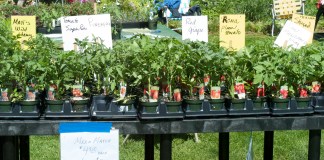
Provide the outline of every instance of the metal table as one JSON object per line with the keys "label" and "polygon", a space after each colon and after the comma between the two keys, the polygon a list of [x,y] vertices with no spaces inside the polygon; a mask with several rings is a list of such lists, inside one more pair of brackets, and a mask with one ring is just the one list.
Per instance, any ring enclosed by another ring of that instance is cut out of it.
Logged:
{"label": "metal table", "polygon": [[[269,116],[251,117],[232,117],[209,119],[169,120],[143,121],[133,120],[135,121],[110,121],[116,129],[119,129],[120,134],[145,134],[145,159],[154,159],[154,155],[152,151],[154,148],[153,138],[155,134],[161,135],[161,159],[171,159],[172,155],[172,134],[189,133],[196,133],[219,132],[219,147],[219,159],[229,159],[229,132],[258,131],[264,131],[264,159],[272,159],[274,131],[277,130],[309,130],[309,159],[319,159],[320,157],[321,129],[324,128],[324,115],[311,115],[307,116],[291,116],[273,117]],[[30,135],[57,135],[60,122],[86,122],[91,120],[0,120],[0,133],[2,145],[1,145],[3,157],[9,160],[16,159],[17,149],[15,145],[17,146],[17,135],[19,138],[21,147],[28,149],[27,151],[21,151],[21,157],[28,157],[29,155],[28,150],[29,150],[28,137]]]}

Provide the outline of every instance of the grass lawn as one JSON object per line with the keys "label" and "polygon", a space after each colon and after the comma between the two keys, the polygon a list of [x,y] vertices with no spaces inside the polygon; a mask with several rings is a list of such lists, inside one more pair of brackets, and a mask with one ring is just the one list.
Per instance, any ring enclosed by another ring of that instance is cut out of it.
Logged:
{"label": "grass lawn", "polygon": [[[181,134],[173,135],[172,154],[173,159],[178,160],[201,160],[218,159],[218,133],[201,133],[199,135],[200,143],[194,143],[194,134]],[[308,131],[301,131],[276,131],[274,141],[274,159],[283,159],[300,160],[307,159],[308,153]],[[30,140],[31,160],[55,160],[59,159],[59,136],[31,136]],[[131,135],[125,144],[120,144],[120,158],[122,160],[133,160],[144,159],[144,135]],[[247,153],[249,140],[251,132],[232,132],[230,135],[230,159],[241,160],[245,159]],[[253,146],[254,160],[263,159],[263,132],[253,132]],[[155,136],[155,159],[159,159],[159,136]],[[324,149],[322,146],[321,150],[321,159],[324,159]],[[120,137],[120,143],[121,143],[124,137],[122,134]],[[324,141],[324,137],[322,137],[322,145]]]}
{"label": "grass lawn", "polygon": [[[194,134],[179,134],[173,135],[172,154],[173,159],[178,160],[201,160],[218,159],[218,133],[201,133],[199,135],[200,143],[194,143]],[[276,131],[274,141],[274,159],[283,159],[300,160],[307,159],[308,153],[308,131]],[[59,136],[31,136],[30,141],[30,148],[31,160],[56,160],[60,158]],[[133,160],[144,159],[144,135],[131,135],[125,144],[121,144],[124,138],[124,135],[120,135],[120,160]],[[241,160],[245,159],[247,153],[250,135],[250,132],[232,132],[230,135],[230,159]],[[254,160],[263,159],[263,132],[253,132],[253,146]],[[246,47],[256,42],[269,39],[274,40],[273,37],[262,35],[255,34],[246,36]],[[159,137],[155,136],[155,159],[159,159]],[[210,41],[214,41],[211,39],[218,39],[217,35],[210,35]],[[324,159],[324,146],[321,149],[321,159]],[[322,147],[324,142],[324,136],[322,136]]]}

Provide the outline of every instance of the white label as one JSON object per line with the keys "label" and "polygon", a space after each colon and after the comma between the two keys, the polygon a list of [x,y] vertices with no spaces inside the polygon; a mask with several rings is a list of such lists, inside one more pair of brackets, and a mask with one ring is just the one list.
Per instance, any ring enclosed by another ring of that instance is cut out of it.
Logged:
{"label": "white label", "polygon": [[306,45],[311,35],[311,33],[302,27],[288,20],[285,24],[283,28],[275,41],[274,44],[280,47],[291,49],[292,48],[298,49]]}
{"label": "white label", "polygon": [[208,42],[208,20],[207,16],[183,16],[182,19],[182,40],[184,40],[188,39],[192,41],[201,41]]}
{"label": "white label", "polygon": [[114,129],[109,132],[86,132],[64,133],[60,133],[61,156],[61,160],[119,160],[119,130]]}
{"label": "white label", "polygon": [[62,17],[61,20],[62,31],[63,45],[65,51],[74,50],[74,46],[75,40],[76,38],[80,40],[82,40],[86,38],[91,42],[95,42],[97,38],[100,38],[105,46],[109,48],[113,48],[112,47],[111,22],[109,14],[104,14],[100,15],[94,15],[74,16]]}

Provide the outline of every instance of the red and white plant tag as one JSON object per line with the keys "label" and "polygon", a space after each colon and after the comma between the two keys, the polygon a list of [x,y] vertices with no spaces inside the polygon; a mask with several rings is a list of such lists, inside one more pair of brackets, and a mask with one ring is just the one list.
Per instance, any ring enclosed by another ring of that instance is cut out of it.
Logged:
{"label": "red and white plant tag", "polygon": [[1,88],[1,98],[0,96],[1,100],[2,101],[9,101],[8,92],[8,88]]}
{"label": "red and white plant tag", "polygon": [[120,91],[119,95],[120,93],[120,98],[125,98],[126,94],[126,88],[127,90],[126,84],[122,84],[120,85],[120,89],[119,93]]}
{"label": "red and white plant tag", "polygon": [[278,98],[284,99],[288,98],[288,86],[281,86],[280,89],[280,97]]}
{"label": "red and white plant tag", "polygon": [[174,99],[176,102],[180,102],[182,100],[181,95],[181,90],[179,89],[175,89],[173,95]]}
{"label": "red and white plant tag", "polygon": [[158,100],[159,87],[157,86],[152,86],[150,92],[150,97],[149,101],[152,102],[157,102]]}
{"label": "red and white plant tag", "polygon": [[57,88],[56,85],[50,85],[50,87],[48,87],[47,95],[47,99],[50,100],[55,100],[55,88]]}
{"label": "red and white plant tag", "polygon": [[245,99],[246,91],[245,93],[244,83],[236,83],[235,86],[235,94],[237,94],[239,99]]}
{"label": "red and white plant tag", "polygon": [[221,93],[221,88],[218,86],[213,86],[215,87],[211,87],[211,90],[210,95],[211,99],[220,99]]}
{"label": "red and white plant tag", "polygon": [[162,84],[162,89],[164,93],[166,93],[170,92],[170,88],[168,82],[167,81],[163,81]]}
{"label": "red and white plant tag", "polygon": [[260,84],[257,88],[257,97],[264,97],[265,95],[265,89],[264,84]]}
{"label": "red and white plant tag", "polygon": [[210,76],[208,75],[207,74],[204,78],[204,85],[207,86],[210,81]]}
{"label": "red and white plant tag", "polygon": [[203,100],[205,97],[204,93],[205,93],[204,89],[204,85],[202,83],[199,87],[199,100]]}
{"label": "red and white plant tag", "polygon": [[321,88],[321,84],[319,82],[315,81],[313,82],[312,83],[312,93],[319,93]]}
{"label": "red and white plant tag", "polygon": [[304,98],[308,97],[307,89],[305,88],[300,87],[299,90],[300,94],[300,98]]}
{"label": "red and white plant tag", "polygon": [[72,89],[72,93],[73,97],[82,97],[83,96],[82,89],[82,85],[73,85]]}

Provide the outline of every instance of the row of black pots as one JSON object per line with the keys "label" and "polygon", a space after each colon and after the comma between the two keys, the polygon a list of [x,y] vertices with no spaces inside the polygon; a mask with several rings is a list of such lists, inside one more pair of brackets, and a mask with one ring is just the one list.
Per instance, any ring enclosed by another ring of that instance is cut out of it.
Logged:
{"label": "row of black pots", "polygon": [[110,120],[119,119],[177,119],[188,118],[209,117],[232,116],[270,115],[286,115],[303,114],[324,113],[324,95],[320,95],[309,98],[271,99],[265,97],[252,100],[250,99],[221,99],[199,100],[185,100],[181,102],[139,102],[137,99],[125,102],[121,101],[117,102],[111,96],[92,96],[90,99],[73,101],[68,100],[58,101],[53,101],[45,100],[44,102],[40,101],[22,101],[18,103],[4,102],[0,102],[0,118],[38,118],[42,115],[46,118],[89,118]]}

